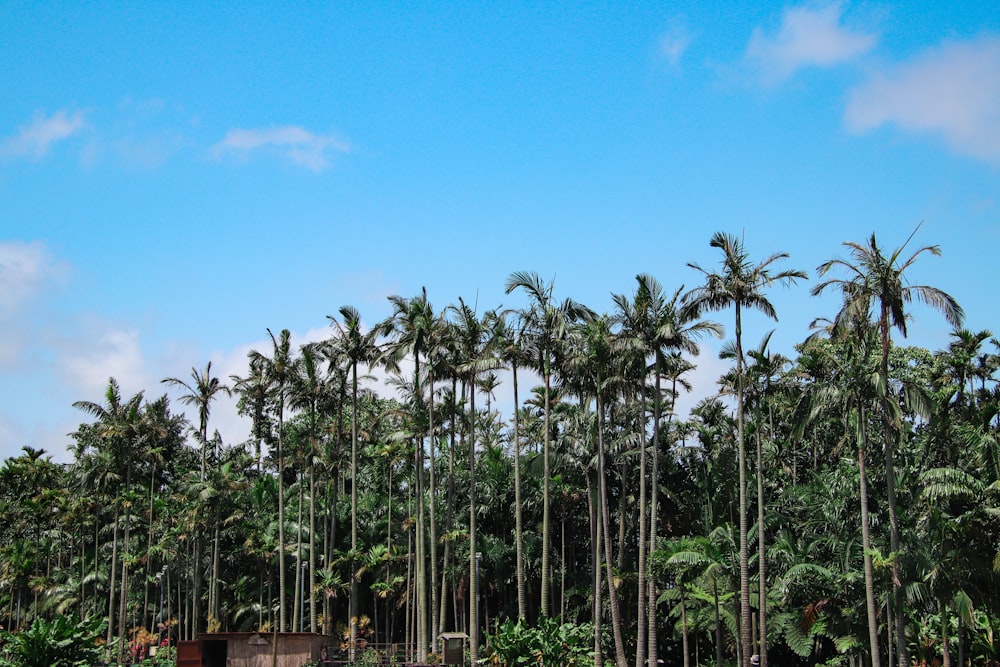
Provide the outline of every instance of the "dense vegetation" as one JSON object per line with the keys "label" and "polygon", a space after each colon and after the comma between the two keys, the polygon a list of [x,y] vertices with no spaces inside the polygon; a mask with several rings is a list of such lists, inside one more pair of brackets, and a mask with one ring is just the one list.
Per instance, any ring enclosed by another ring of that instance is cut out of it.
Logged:
{"label": "dense vegetation", "polygon": [[[533,273],[512,273],[505,288],[521,306],[478,313],[463,300],[435,309],[425,294],[391,298],[392,316],[370,327],[347,305],[331,318],[330,340],[293,347],[288,330],[270,334],[268,349],[251,352],[245,376],[219,379],[209,364],[185,378],[166,378],[198,416],[193,425],[163,396],[123,395],[112,377],[103,398],[76,404],[88,418],[71,437],[72,464],[62,465],[30,446],[0,467],[0,620],[9,632],[28,631],[34,621],[68,616],[103,627],[111,660],[208,630],[308,630],[335,635],[351,653],[362,644],[405,642],[422,662],[434,654],[441,631],[499,630],[497,664],[520,644],[575,651],[594,664],[748,664],[755,653],[762,664],[1000,664],[1000,421],[1000,343],[989,333],[963,330],[961,309],[948,294],[907,280],[936,247],[883,251],[874,238],[846,246],[849,257],[822,265],[812,291],[841,295],[843,308],[821,316],[790,359],[772,350],[768,331],[743,331],[743,315],[754,310],[776,320],[770,289],[809,289],[808,278],[781,253],[754,262],[736,237],[716,233],[711,242],[722,258],[717,268],[691,267],[701,284],[689,291],[666,292],[650,275],[638,275],[634,294],[613,296],[614,311],[603,315],[574,300],[557,298],[554,284]],[[725,317],[730,370],[688,416],[674,412],[675,400],[687,387],[699,341],[722,334]],[[948,347],[935,351],[902,346],[913,302],[925,303],[954,327]],[[248,442],[228,442],[210,427],[213,402],[231,392],[253,430]],[[498,406],[494,395],[502,377],[510,380],[514,401]],[[474,631],[469,646],[473,659],[490,654]],[[575,640],[556,646],[537,638],[562,634]],[[582,627],[593,645],[578,646]]]}

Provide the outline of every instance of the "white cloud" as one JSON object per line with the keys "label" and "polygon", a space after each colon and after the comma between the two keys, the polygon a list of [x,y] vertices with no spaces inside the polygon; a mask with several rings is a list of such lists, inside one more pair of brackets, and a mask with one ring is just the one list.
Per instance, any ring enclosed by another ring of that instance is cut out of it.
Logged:
{"label": "white cloud", "polygon": [[61,347],[55,367],[63,382],[73,388],[76,395],[89,397],[100,396],[107,387],[109,378],[114,377],[120,385],[123,394],[133,394],[153,386],[153,380],[144,362],[138,330],[128,328],[113,328],[97,322],[84,323],[81,334],[68,341]]}
{"label": "white cloud", "polygon": [[912,60],[875,73],[868,81],[851,92],[845,114],[845,121],[850,131],[861,133],[886,124],[893,124],[906,131],[939,134],[955,152],[1000,164],[1000,37],[988,36],[971,41],[946,43],[927,50]]}
{"label": "white cloud", "polygon": [[669,28],[661,38],[658,47],[658,53],[661,58],[672,67],[678,66],[682,57],[690,45],[692,38],[688,31],[683,27],[679,25],[674,25]]}
{"label": "white cloud", "polygon": [[245,158],[255,151],[262,150],[276,154],[296,165],[315,171],[323,170],[329,166],[331,153],[348,153],[351,147],[348,143],[329,135],[316,135],[296,125],[263,129],[234,129],[229,131],[224,139],[213,147],[215,156],[234,155]]}
{"label": "white cloud", "polygon": [[864,54],[874,47],[878,39],[876,34],[853,31],[841,25],[841,7],[840,2],[823,6],[805,6],[788,8],[784,11],[781,26],[776,34],[767,34],[759,27],[755,29],[746,52],[747,60],[758,66],[765,83],[772,83],[788,78],[801,69],[808,67],[827,67],[850,61]]}
{"label": "white cloud", "polygon": [[38,295],[54,281],[59,279],[68,268],[52,256],[43,242],[0,242],[0,371],[9,372],[26,363],[26,352],[38,338],[38,322],[34,315],[34,306],[38,305]]}
{"label": "white cloud", "polygon": [[48,117],[42,113],[36,113],[31,123],[21,126],[16,134],[4,140],[0,147],[0,155],[17,158],[22,157],[38,160],[44,157],[54,143],[68,138],[80,132],[86,126],[83,112],[78,111],[71,113],[61,110]]}
{"label": "white cloud", "polygon": [[0,243],[0,312],[13,309],[36,292],[46,282],[64,272],[65,268],[54,260],[44,243],[35,241],[28,243],[14,241]]}

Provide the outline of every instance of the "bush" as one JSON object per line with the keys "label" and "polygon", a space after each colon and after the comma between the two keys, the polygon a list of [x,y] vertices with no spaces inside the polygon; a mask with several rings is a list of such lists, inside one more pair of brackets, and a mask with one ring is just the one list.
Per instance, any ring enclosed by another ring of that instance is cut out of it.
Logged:
{"label": "bush", "polygon": [[99,619],[91,619],[75,622],[66,616],[59,616],[49,621],[37,617],[29,628],[15,633],[0,632],[0,644],[3,648],[0,654],[0,667],[83,667],[98,663],[101,651],[100,640],[104,623]]}
{"label": "bush", "polygon": [[507,620],[498,627],[496,634],[489,635],[489,642],[494,652],[486,659],[492,664],[501,667],[513,667],[517,665],[538,665],[544,667],[565,667],[588,664],[593,658],[593,626],[589,624],[558,623],[555,619],[541,617],[536,628],[529,628],[520,621]]}

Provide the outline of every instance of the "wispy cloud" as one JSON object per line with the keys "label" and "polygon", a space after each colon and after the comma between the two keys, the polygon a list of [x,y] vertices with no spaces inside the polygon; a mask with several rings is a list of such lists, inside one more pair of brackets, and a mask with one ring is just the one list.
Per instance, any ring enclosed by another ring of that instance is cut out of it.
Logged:
{"label": "wispy cloud", "polygon": [[59,350],[56,372],[61,376],[61,382],[71,387],[81,396],[99,396],[106,387],[110,377],[114,377],[120,384],[124,392],[134,393],[148,387],[153,387],[156,380],[151,375],[144,359],[138,330],[130,327],[114,327],[99,318],[90,317],[81,319],[80,330],[87,331],[87,336],[76,336],[63,341]]}
{"label": "wispy cloud", "polygon": [[660,39],[657,52],[660,58],[672,67],[677,67],[681,59],[686,52],[692,41],[692,37],[690,33],[682,24],[676,22],[668,28]]}
{"label": "wispy cloud", "polygon": [[785,9],[780,27],[776,33],[769,34],[759,27],[754,30],[746,52],[747,61],[758,67],[763,81],[770,84],[784,80],[805,67],[828,67],[853,60],[874,48],[878,38],[876,34],[852,30],[842,25],[842,10],[840,2],[823,6],[799,6]]}
{"label": "wispy cloud", "polygon": [[859,133],[868,131],[885,124],[893,124],[906,131],[940,135],[955,152],[1000,164],[1000,36],[986,36],[972,41],[949,42],[927,50],[912,60],[875,73],[868,81],[851,92],[845,112],[845,120],[848,130]]}
{"label": "wispy cloud", "polygon": [[55,260],[43,242],[28,242],[9,241],[0,243],[0,315],[5,310],[11,310],[41,287],[47,281],[65,272],[65,266]]}
{"label": "wispy cloud", "polygon": [[83,111],[76,111],[71,113],[61,109],[48,118],[42,112],[36,113],[32,122],[21,126],[16,134],[5,139],[0,145],[0,155],[15,158],[25,157],[35,160],[39,160],[47,155],[51,146],[80,132],[86,125]]}
{"label": "wispy cloud", "polygon": [[232,155],[247,158],[254,152],[263,151],[275,154],[295,165],[315,171],[323,170],[330,165],[331,155],[335,153],[348,153],[351,147],[348,143],[333,136],[314,134],[298,126],[285,126],[265,129],[234,129],[229,131],[223,140],[213,147],[214,154],[218,156]]}

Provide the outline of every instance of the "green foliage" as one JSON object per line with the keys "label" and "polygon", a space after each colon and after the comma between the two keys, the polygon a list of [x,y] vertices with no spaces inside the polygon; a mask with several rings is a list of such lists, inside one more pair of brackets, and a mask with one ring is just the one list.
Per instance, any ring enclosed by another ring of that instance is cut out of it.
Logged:
{"label": "green foliage", "polygon": [[501,667],[512,667],[516,665],[540,665],[544,667],[566,667],[586,664],[593,659],[592,643],[593,639],[593,626],[589,624],[560,623],[553,618],[541,617],[537,626],[531,629],[521,622],[508,619],[498,626],[496,634],[490,635],[488,640],[494,652],[483,661]]}
{"label": "green foliage", "polygon": [[103,631],[103,621],[96,618],[74,623],[68,616],[58,616],[50,621],[40,617],[36,618],[29,628],[14,633],[0,632],[0,643],[3,647],[0,657],[0,667],[83,667],[94,664],[100,659],[100,637]]}

